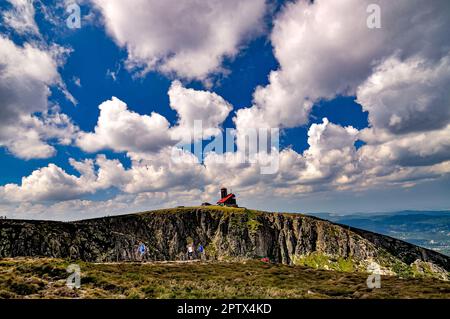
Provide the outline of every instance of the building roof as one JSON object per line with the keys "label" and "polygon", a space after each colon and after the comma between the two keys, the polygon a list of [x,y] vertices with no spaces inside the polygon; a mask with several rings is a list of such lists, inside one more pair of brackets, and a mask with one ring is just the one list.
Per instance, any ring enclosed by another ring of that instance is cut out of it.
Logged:
{"label": "building roof", "polygon": [[229,194],[225,197],[221,199],[216,203],[220,204],[223,203],[236,196],[232,193]]}

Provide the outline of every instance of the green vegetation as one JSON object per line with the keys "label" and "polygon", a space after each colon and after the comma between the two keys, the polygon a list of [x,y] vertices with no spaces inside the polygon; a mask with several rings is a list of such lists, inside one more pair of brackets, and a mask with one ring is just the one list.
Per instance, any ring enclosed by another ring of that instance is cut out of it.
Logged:
{"label": "green vegetation", "polygon": [[261,214],[256,212],[257,211],[245,209],[245,213],[247,217],[247,227],[250,234],[252,235],[256,234],[258,230],[261,225],[261,223],[258,219],[258,215]]}
{"label": "green vegetation", "polygon": [[436,271],[438,267],[427,262],[419,261],[415,261],[410,267],[410,273],[411,273],[413,277],[417,277],[421,278],[424,277],[442,279],[446,280],[450,279],[447,273],[442,271]]}
{"label": "green vegetation", "polygon": [[391,270],[401,277],[408,278],[413,277],[412,267],[398,260],[390,266]]}
{"label": "green vegetation", "polygon": [[204,248],[205,250],[206,257],[209,259],[217,259],[217,250],[215,244],[213,243],[215,242],[211,243]]}
{"label": "green vegetation", "polygon": [[384,249],[380,249],[378,259],[379,259],[381,264],[385,265],[396,274],[400,277],[405,278],[409,278],[414,277],[414,274],[411,266],[394,257],[386,251]]}
{"label": "green vegetation", "polygon": [[329,268],[331,264],[328,256],[322,255],[324,254],[315,253],[311,253],[311,254],[300,256],[294,256],[293,261],[294,264],[297,265],[304,266],[316,269],[329,269]]}
{"label": "green vegetation", "polygon": [[[203,210],[212,212],[229,213],[244,213],[245,208],[221,206],[212,205],[210,206],[182,207],[163,209],[156,210],[152,211],[148,211],[139,213],[139,215],[144,216],[149,213],[154,214],[174,214],[187,213],[191,213],[195,210]],[[136,214],[130,214],[130,216],[134,216]],[[128,216],[127,214],[123,216]]]}
{"label": "green vegetation", "polygon": [[344,272],[354,272],[360,268],[356,266],[351,258],[345,258],[341,257],[335,258],[316,252],[310,254],[301,256],[294,256],[293,261],[295,265],[303,266],[312,268],[317,269],[332,270]]}
{"label": "green vegetation", "polygon": [[[417,261],[413,264],[409,265],[394,257],[384,250],[381,249],[377,262],[381,265],[386,265],[383,268],[386,273],[390,273],[404,279],[419,278],[433,278],[443,280],[449,280],[448,273],[436,266],[432,266],[426,262],[421,262]],[[340,271],[341,272],[366,272],[368,264],[364,262],[356,262],[351,258],[336,257],[316,252],[314,252],[309,254],[300,256],[294,256],[293,261],[295,265],[303,266],[316,269]],[[436,267],[436,269],[432,269],[432,267]]]}
{"label": "green vegetation", "polygon": [[[265,263],[254,260],[242,262],[217,262],[213,263],[199,262],[122,263],[101,264],[78,262],[81,268],[81,290],[72,290],[65,285],[68,274],[65,270],[69,262],[65,260],[44,258],[40,259],[19,259],[0,259],[0,298],[217,298],[450,298],[450,282],[427,278],[402,279],[398,277],[382,276],[382,289],[368,289],[366,285],[367,274],[360,272],[346,272],[321,270],[300,266],[293,266]],[[337,260],[330,263],[341,269],[349,270],[354,266],[347,260]],[[325,264],[323,256],[310,256],[304,262],[310,265]]]}
{"label": "green vegetation", "polygon": [[[251,209],[248,209],[244,207],[233,207],[214,205],[209,206],[202,206],[182,207],[163,209],[142,212],[138,213],[138,215],[145,217],[148,214],[170,214],[191,213],[195,210],[202,210],[207,211],[212,213],[216,212],[221,214],[225,216],[229,216],[231,214],[236,214],[256,216],[263,214],[267,214],[271,212],[268,212]],[[284,216],[306,216],[306,215],[299,213],[291,213],[279,212]],[[136,214],[130,214],[126,215],[122,215],[122,217],[131,216],[135,216]],[[313,218],[317,217],[311,216],[307,217]]]}
{"label": "green vegetation", "polygon": [[345,258],[339,257],[337,261],[337,270],[345,272],[352,272],[356,270],[356,268],[353,261],[349,258]]}
{"label": "green vegetation", "polygon": [[258,216],[263,213],[253,210],[249,210],[244,208],[237,211],[232,211],[227,212],[230,214],[226,214],[221,218],[229,218],[229,222],[230,228],[234,229],[241,232],[247,230],[250,235],[255,235],[262,223],[258,220]]}

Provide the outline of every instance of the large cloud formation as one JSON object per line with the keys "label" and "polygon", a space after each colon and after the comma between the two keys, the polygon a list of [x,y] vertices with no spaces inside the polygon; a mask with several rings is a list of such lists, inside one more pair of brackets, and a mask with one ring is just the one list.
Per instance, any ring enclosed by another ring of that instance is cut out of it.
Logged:
{"label": "large cloud formation", "polygon": [[[358,87],[374,73],[374,68],[379,71],[382,63],[391,63],[394,56],[401,63],[416,63],[420,60],[426,64],[417,68],[435,68],[436,76],[443,76],[446,61],[442,59],[449,55],[450,42],[447,32],[450,26],[450,5],[448,1],[436,1],[431,5],[421,0],[375,1],[381,8],[382,29],[371,29],[367,27],[366,21],[368,17],[367,8],[373,1],[350,0],[346,1],[316,1],[312,4],[308,1],[300,0],[286,5],[275,21],[271,37],[275,55],[280,65],[279,69],[271,72],[269,78],[270,82],[267,86],[257,88],[254,94],[254,104],[252,108],[239,110],[236,124],[241,127],[252,125],[249,120],[255,116],[270,126],[293,127],[307,123],[313,103],[320,99],[331,99],[338,95],[355,95]],[[382,78],[378,77],[379,81],[387,81],[386,77]]]}
{"label": "large cloud formation", "polygon": [[[280,127],[288,128],[306,124],[314,102],[322,100],[329,100],[341,95],[355,96],[364,110],[369,112],[369,127],[358,134],[358,138],[367,143],[358,152],[358,164],[365,179],[364,184],[370,184],[389,175],[392,182],[398,172],[404,181],[407,172],[419,177],[418,172],[428,168],[415,166],[437,165],[450,160],[448,126],[450,122],[449,66],[450,56],[450,39],[447,34],[450,27],[450,3],[446,1],[435,1],[432,6],[423,1],[376,1],[381,9],[381,29],[367,28],[368,6],[374,1],[318,1],[312,3],[308,1],[299,1],[288,3],[275,20],[271,37],[275,55],[280,64],[279,69],[270,73],[268,86],[257,88],[254,93],[254,104],[249,108],[238,110],[234,120],[239,134],[245,134],[249,127]],[[445,164],[436,170],[445,174]],[[428,170],[435,171],[431,166]]]}
{"label": "large cloud formation", "polygon": [[58,109],[49,105],[48,98],[50,94],[50,87],[58,86],[65,90],[58,71],[58,67],[67,50],[55,45],[48,48],[41,48],[29,43],[19,46],[0,34],[0,145],[5,147],[16,156],[24,159],[39,158],[48,158],[55,154],[55,148],[47,143],[48,140],[55,139],[61,144],[69,144],[77,130],[75,126],[67,116],[60,113]]}
{"label": "large cloud formation", "polygon": [[154,152],[171,143],[170,137],[168,133],[169,123],[163,116],[153,112],[150,116],[146,115],[141,115],[127,109],[127,104],[114,97],[111,100],[103,102],[99,107],[100,113],[97,124],[93,133],[81,133],[77,142],[82,149],[89,152],[95,152],[104,149],[111,149],[117,152]]}
{"label": "large cloud formation", "polygon": [[[149,115],[141,115],[130,110],[124,102],[114,97],[110,100],[104,102],[99,106],[100,114],[94,132],[80,132],[77,141],[77,146],[88,152],[95,152],[106,149],[110,149],[119,152],[126,152],[132,158],[143,158],[146,154],[151,155],[168,146],[183,142],[188,143],[197,139],[206,139],[216,136],[221,133],[221,125],[233,107],[221,97],[213,92],[184,88],[180,81],[173,81],[168,92],[170,107],[178,113],[178,119],[177,124],[171,127],[169,121],[158,113],[153,112]],[[197,138],[195,130],[195,121],[200,121],[202,130]]]}
{"label": "large cloud formation", "polygon": [[[191,153],[176,148],[175,144],[192,135],[194,120],[202,120],[208,137],[217,135],[232,106],[214,92],[188,89],[175,80],[169,90],[170,107],[178,113],[178,121],[172,125],[160,114],[141,115],[129,109],[125,103],[115,98],[102,104],[95,132],[82,132],[76,142],[85,151],[96,152],[106,149],[127,153],[132,165],[127,169],[118,161],[99,154],[95,159],[71,163],[80,174],[74,176],[51,164],[24,178],[21,185],[11,184],[0,187],[0,198],[10,202],[59,200],[62,195],[54,192],[46,181],[51,181],[71,195],[66,198],[81,207],[88,204],[79,197],[113,187],[123,192],[115,199],[104,203],[104,208],[113,203],[155,203],[155,194],[165,194],[167,200],[179,204],[214,197],[218,185],[230,185],[244,195],[270,194],[287,198],[307,193],[343,190],[360,190],[391,186],[410,187],[424,181],[435,180],[450,173],[450,41],[447,34],[450,26],[450,5],[448,1],[434,1],[432,5],[420,0],[377,1],[381,9],[381,29],[371,29],[366,26],[368,0],[318,0],[313,2],[301,0],[287,3],[275,19],[271,40],[280,68],[270,73],[268,86],[255,88],[252,106],[237,111],[234,120],[236,127],[238,151],[228,153],[207,153],[202,162]],[[208,1],[208,10],[196,2],[169,9],[169,4],[136,1],[139,11],[134,19],[126,19],[131,7],[114,1],[95,0],[103,14],[108,31],[118,44],[127,48],[129,63],[189,78],[203,79],[219,69],[223,58],[234,55],[244,33],[254,29],[264,9],[264,1],[249,1],[258,8],[246,23],[239,20],[245,15],[236,12],[236,26],[230,29],[233,41],[223,35],[231,4]],[[307,124],[314,104],[321,100],[330,100],[340,95],[355,96],[362,109],[369,112],[369,127],[361,130],[332,123],[326,118],[308,128],[308,148],[301,153],[288,148],[261,155],[255,163],[244,162],[240,143],[249,128],[289,128]],[[261,174],[261,168],[267,160],[275,157],[279,164],[278,171],[270,175]],[[209,34],[222,38],[229,49],[209,50],[215,42]],[[148,27],[159,21],[163,37],[158,38],[156,31]],[[354,147],[357,140],[363,141],[363,147]],[[162,22],[163,12],[168,11],[168,18]],[[91,202],[89,207],[100,207]],[[181,22],[173,25],[174,19]]]}
{"label": "large cloud formation", "polygon": [[232,106],[220,96],[212,92],[195,90],[184,88],[179,81],[174,81],[171,86],[168,93],[170,101],[170,107],[176,111],[178,115],[178,121],[177,126],[172,129],[172,134],[175,139],[187,142],[193,141],[196,137],[196,132],[195,121],[201,121],[202,128],[201,129],[202,136],[199,138],[206,139],[219,135],[221,131],[220,127],[232,109]]}
{"label": "large cloud formation", "polygon": [[450,53],[435,62],[420,56],[402,60],[397,57],[391,57],[375,68],[374,72],[357,90],[358,101],[369,114],[369,121],[374,127],[386,130],[394,134],[400,134],[433,130],[445,127],[450,122],[450,96],[449,92],[450,84]]}
{"label": "large cloud formation", "polygon": [[[69,117],[60,112],[59,106],[48,102],[52,87],[59,89],[69,101],[75,105],[76,101],[68,91],[57,69],[64,64],[70,49],[54,44],[49,44],[44,41],[35,20],[35,9],[32,0],[8,0],[9,4],[0,16],[1,21],[11,39],[2,34],[0,34],[0,147],[4,147],[16,157],[24,159],[49,158],[56,154],[56,149],[51,144],[55,143],[67,145],[72,142],[78,130]],[[25,40],[21,46],[10,39]]]}
{"label": "large cloud formation", "polygon": [[245,1],[233,0],[224,1],[220,0],[210,0],[206,1],[188,0],[181,1],[175,0],[134,0],[130,1],[112,0],[92,0],[102,13],[107,31],[121,47],[125,47],[128,52],[128,66],[132,68],[141,68],[145,71],[156,70],[169,74],[175,73],[179,77],[204,80],[210,74],[222,71],[221,64],[225,58],[233,58],[238,52],[239,47],[250,37],[262,29],[262,22],[266,9],[265,0],[249,0]]}

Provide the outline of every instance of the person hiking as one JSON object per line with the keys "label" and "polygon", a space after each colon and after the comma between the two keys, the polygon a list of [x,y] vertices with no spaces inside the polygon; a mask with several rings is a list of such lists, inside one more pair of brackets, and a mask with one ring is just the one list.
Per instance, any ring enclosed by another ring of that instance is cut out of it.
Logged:
{"label": "person hiking", "polygon": [[202,259],[203,261],[204,253],[204,248],[202,244],[199,244],[197,250],[199,254],[201,260]]}
{"label": "person hiking", "polygon": [[142,261],[144,256],[146,252],[146,247],[144,243],[142,242],[140,242],[138,250],[140,257],[141,261]]}
{"label": "person hiking", "polygon": [[187,247],[188,251],[188,260],[192,260],[193,258],[194,249],[193,244],[189,244]]}

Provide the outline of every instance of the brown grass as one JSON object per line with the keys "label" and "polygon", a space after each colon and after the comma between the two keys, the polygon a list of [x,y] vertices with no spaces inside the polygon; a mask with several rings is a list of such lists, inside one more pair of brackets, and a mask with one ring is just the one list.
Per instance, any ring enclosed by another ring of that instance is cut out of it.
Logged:
{"label": "brown grass", "polygon": [[203,263],[199,262],[183,263],[178,262],[164,263],[123,263],[99,264],[79,262],[81,269],[81,289],[71,289],[65,286],[68,274],[65,269],[71,263],[65,260],[44,258],[38,259],[0,259],[0,298],[450,298],[450,283],[432,279],[401,279],[397,277],[382,276],[381,289],[368,289],[366,285],[367,274],[319,270],[298,266],[267,264],[259,261]]}

